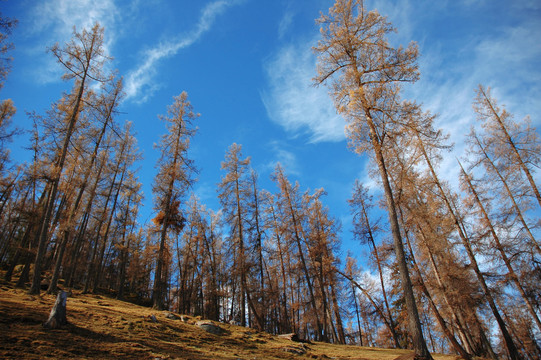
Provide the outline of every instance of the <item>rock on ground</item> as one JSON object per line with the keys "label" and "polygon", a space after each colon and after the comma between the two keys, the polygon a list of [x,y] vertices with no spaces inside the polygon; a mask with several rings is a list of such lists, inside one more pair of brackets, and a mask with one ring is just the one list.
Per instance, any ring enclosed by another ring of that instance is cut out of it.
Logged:
{"label": "rock on ground", "polygon": [[196,325],[202,329],[210,333],[217,335],[221,335],[226,331],[220,327],[209,321],[202,320],[197,322],[196,321]]}

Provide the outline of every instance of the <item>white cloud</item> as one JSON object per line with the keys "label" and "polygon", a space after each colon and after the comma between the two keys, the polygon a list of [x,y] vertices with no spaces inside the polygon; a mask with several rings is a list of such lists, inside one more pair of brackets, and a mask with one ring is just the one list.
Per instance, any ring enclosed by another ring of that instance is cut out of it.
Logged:
{"label": "white cloud", "polygon": [[283,38],[286,33],[290,27],[293,21],[294,15],[292,11],[288,9],[285,13],[280,22],[278,28],[278,34],[279,38]]}
{"label": "white cloud", "polygon": [[333,141],[340,141],[345,138],[344,131],[345,121],[338,115],[325,87],[314,87],[311,80],[316,74],[316,57],[312,54],[310,43],[305,41],[302,46],[297,45],[289,45],[280,49],[274,57],[264,65],[270,88],[261,95],[268,114],[271,120],[280,125],[294,137],[303,132],[308,133],[312,142]]}
{"label": "white cloud", "polygon": [[[418,41],[421,55],[419,62],[421,74],[421,80],[406,89],[403,97],[423,103],[424,108],[438,115],[435,126],[450,135],[449,142],[455,145],[451,153],[445,153],[440,168],[440,174],[458,191],[458,181],[459,167],[455,158],[465,155],[465,136],[472,126],[476,126],[476,119],[471,105],[475,95],[474,91],[478,84],[491,87],[500,104],[506,104],[506,108],[518,118],[541,113],[541,104],[538,100],[541,96],[541,72],[538,66],[538,60],[541,56],[541,47],[538,40],[541,36],[541,21],[533,15],[536,6],[533,2],[507,5],[508,20],[482,24],[459,39],[443,42],[438,34],[429,31],[433,19],[443,13],[448,13],[450,17],[462,18],[459,12],[475,11],[480,12],[492,6],[501,6],[495,4],[465,1],[453,3],[447,1],[437,2],[422,1],[418,6],[412,6],[410,0],[398,4],[388,0],[374,0],[370,3],[397,28],[398,34],[393,38],[397,43],[408,44],[411,40]],[[533,116],[533,124],[539,128],[541,124],[541,117]]]}
{"label": "white cloud", "polygon": [[223,13],[228,7],[239,2],[233,1],[219,0],[221,1],[215,1],[207,5],[203,10],[195,28],[184,36],[173,42],[165,42],[147,51],[142,57],[146,60],[127,75],[125,89],[127,99],[140,96],[144,89],[145,95],[137,101],[142,102],[147,100],[159,86],[152,81],[156,73],[156,66],[161,59],[175,55],[178,51],[191,45],[201,38],[203,34],[210,30],[217,16]]}
{"label": "white cloud", "polygon": [[107,55],[115,40],[115,31],[118,15],[118,10],[113,0],[46,0],[38,3],[30,12],[33,20],[32,26],[27,30],[31,33],[41,35],[34,48],[29,51],[35,52],[36,65],[33,70],[38,81],[45,83],[58,81],[63,70],[55,62],[54,57],[44,54],[45,47],[51,46],[57,42],[61,44],[67,42],[72,37],[74,26],[79,33],[82,29],[89,29],[97,22],[106,29],[104,49]]}
{"label": "white cloud", "polygon": [[73,28],[76,24],[78,30],[85,28],[91,28],[95,22],[99,22],[103,26],[107,28],[114,26],[118,12],[113,0],[80,0],[76,1],[70,0],[51,0],[40,2],[35,8],[35,14],[34,31],[52,31],[54,38],[61,40],[70,38],[72,33]]}
{"label": "white cloud", "polygon": [[286,148],[288,146],[282,141],[271,141],[268,146],[268,147],[274,155],[273,160],[265,166],[263,170],[273,173],[277,165],[280,164],[284,170],[286,174],[293,175],[299,175],[300,173],[299,165],[295,153],[294,153]]}

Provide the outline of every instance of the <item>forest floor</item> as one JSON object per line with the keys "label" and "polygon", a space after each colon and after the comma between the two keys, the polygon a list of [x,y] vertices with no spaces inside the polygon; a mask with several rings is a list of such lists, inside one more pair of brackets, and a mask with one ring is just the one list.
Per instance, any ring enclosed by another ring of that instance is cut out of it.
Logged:
{"label": "forest floor", "polygon": [[[413,359],[412,351],[405,350],[383,349],[345,345],[334,345],[316,342],[305,344],[296,342],[251,329],[222,323],[213,323],[225,330],[221,335],[211,334],[196,325],[198,318],[185,316],[181,319],[172,320],[166,317],[167,313],[110,298],[103,295],[85,294],[75,291],[67,301],[67,317],[69,324],[59,329],[51,330],[45,329],[42,325],[47,319],[55,300],[53,295],[30,296],[25,290],[15,288],[10,284],[0,283],[0,359],[216,359],[389,359]],[[434,360],[452,360],[458,357],[445,355],[434,355]],[[157,322],[150,320],[153,314]]]}

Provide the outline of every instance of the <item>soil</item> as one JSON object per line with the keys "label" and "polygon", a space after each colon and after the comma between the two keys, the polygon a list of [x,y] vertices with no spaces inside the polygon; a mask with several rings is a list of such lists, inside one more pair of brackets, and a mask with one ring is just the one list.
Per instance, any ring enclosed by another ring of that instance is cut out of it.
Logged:
{"label": "soil", "polygon": [[[407,350],[382,349],[321,343],[304,344],[250,329],[217,322],[212,323],[224,330],[215,334],[209,333],[196,324],[201,318],[182,316],[167,318],[168,313],[95,294],[84,294],[74,291],[67,301],[67,316],[68,324],[58,329],[45,329],[42,325],[47,319],[55,301],[55,295],[30,296],[26,291],[5,283],[0,285],[0,358],[5,359],[202,359],[340,359],[351,359],[366,360],[370,359],[393,360],[413,353]],[[456,356],[434,355],[435,360],[457,360]]]}

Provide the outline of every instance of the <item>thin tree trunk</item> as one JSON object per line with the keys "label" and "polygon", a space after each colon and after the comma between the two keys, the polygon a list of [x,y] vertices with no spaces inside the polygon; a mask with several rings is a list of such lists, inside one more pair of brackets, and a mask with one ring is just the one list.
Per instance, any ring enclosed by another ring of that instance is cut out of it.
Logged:
{"label": "thin tree trunk", "polygon": [[259,301],[262,309],[265,309],[266,305],[265,292],[265,288],[264,273],[263,264],[262,241],[262,236],[259,221],[259,202],[257,189],[256,184],[256,176],[254,171],[251,175],[252,179],[254,207],[254,215],[256,235],[256,243],[258,259],[258,263],[260,280],[260,288]]}
{"label": "thin tree trunk", "polygon": [[418,359],[432,359],[423,336],[422,329],[408,268],[396,210],[396,204],[394,200],[388,174],[385,163],[382,149],[376,129],[369,112],[366,110],[366,117],[370,132],[370,136],[384,189],[390,225],[393,238],[397,262],[401,278],[401,283],[408,314],[408,327],[412,338],[415,354]]}
{"label": "thin tree trunk", "polygon": [[[333,306],[333,311],[335,315],[337,332],[338,334],[338,339],[340,344],[346,344],[346,339],[341,316],[335,288],[333,280],[330,286],[331,298],[331,299]],[[333,276],[333,274],[329,274],[329,276]]]}
{"label": "thin tree trunk", "polygon": [[484,98],[495,118],[497,123],[500,127],[504,134],[505,138],[507,142],[511,148],[512,152],[516,157],[516,159],[520,167],[525,174],[528,180],[538,202],[541,207],[541,195],[536,185],[532,175],[528,168],[524,162],[513,140],[508,132],[506,127],[501,118],[494,107],[492,101],[488,96],[482,86],[479,86],[479,92]]}
{"label": "thin tree trunk", "polygon": [[369,220],[369,219],[363,204],[362,212],[366,222],[367,226],[368,235],[368,239],[373,248],[374,255],[378,269],[379,276],[385,308],[388,316],[391,327],[391,334],[396,348],[402,348],[396,330],[396,326],[389,306],[383,277],[383,273],[381,265],[381,261],[379,256],[375,242]]}
{"label": "thin tree trunk", "polygon": [[359,334],[360,346],[363,346],[363,341],[361,325],[357,300],[356,295],[355,288],[352,284],[352,291],[355,309],[356,318],[358,327]]}
{"label": "thin tree trunk", "polygon": [[101,274],[102,268],[104,264],[104,253],[106,246],[107,242],[112,221],[114,217],[119,196],[122,187],[125,174],[127,170],[127,166],[125,165],[123,170],[118,184],[116,193],[113,200],[113,203],[103,238],[103,245],[100,254],[100,256],[97,262],[96,270],[94,274],[93,289],[94,294],[97,290],[99,285],[99,278]]}
{"label": "thin tree trunk", "polygon": [[271,204],[272,219],[274,232],[277,244],[280,263],[280,267],[282,278],[282,297],[283,317],[281,322],[283,327],[282,330],[286,333],[291,332],[291,328],[290,324],[288,311],[287,306],[287,288],[292,289],[288,282],[289,276],[286,279],[286,272],[284,262],[284,251],[282,248],[281,240],[280,238],[278,224],[273,206]]}
{"label": "thin tree trunk", "polygon": [[516,201],[515,197],[510,188],[508,183],[503,176],[498,168],[494,163],[482,145],[481,142],[475,134],[474,139],[478,147],[481,151],[485,159],[490,166],[490,167],[498,177],[503,185],[512,203],[518,217],[523,226],[524,229],[528,235],[528,237],[532,240],[532,244],[536,249],[539,254],[541,254],[541,248],[538,243],[538,242],[531,232],[529,227],[526,222],[521,210]]}
{"label": "thin tree trunk", "polygon": [[[75,103],[69,118],[68,128],[64,140],[59,161],[56,165],[54,177],[52,181],[52,188],[50,196],[45,209],[43,221],[39,235],[38,248],[34,264],[34,275],[31,287],[29,291],[30,294],[39,294],[40,292],[42,265],[47,246],[49,227],[54,206],[65,160],[71,137],[73,133],[77,119],[85,87],[85,83],[90,59],[89,59],[80,83]],[[93,40],[89,50],[91,54],[95,44]]]}
{"label": "thin tree trunk", "polygon": [[365,289],[357,282],[350,276],[335,268],[335,271],[342,276],[347,279],[350,283],[361,291],[366,297],[372,305],[374,309],[382,319],[385,325],[390,332],[391,330],[391,325],[386,317],[385,313]]}
{"label": "thin tree trunk", "polygon": [[101,130],[95,145],[89,162],[86,166],[86,169],[83,178],[76,200],[69,213],[67,222],[67,226],[63,233],[63,238],[60,250],[56,262],[54,270],[47,293],[51,294],[57,292],[57,283],[60,274],[60,270],[63,260],[63,256],[65,248],[71,239],[72,223],[74,217],[79,207],[81,200],[86,189],[93,166],[98,154],[98,150],[112,115],[113,108],[115,107],[118,92],[116,92],[112,103],[108,107],[107,113]]}
{"label": "thin tree trunk", "polygon": [[[452,317],[458,328],[459,335],[463,341],[463,345],[466,351],[471,354],[474,354],[473,345],[473,341],[469,333],[465,331],[461,318],[463,318],[456,313],[456,310],[449,299],[448,292],[448,288],[442,279],[439,269],[435,261],[433,252],[428,243],[427,238],[421,224],[418,224],[419,238],[426,249],[428,253],[428,258],[437,283],[442,291],[443,298],[450,312]],[[429,229],[433,226],[424,218],[422,220]],[[405,204],[407,210],[411,212],[411,208]],[[476,355],[482,356],[482,354],[478,354]]]}
{"label": "thin tree trunk", "polygon": [[503,337],[505,345],[509,355],[512,360],[520,360],[521,358],[503,320],[495,303],[492,293],[487,285],[483,275],[480,270],[469,240],[466,236],[462,227],[461,221],[456,214],[445,192],[442,187],[424,147],[422,141],[419,141],[420,148],[428,166],[434,181],[437,186],[450,214],[453,218],[460,238],[466,251],[472,267],[485,294],[486,299],[498,324]]}
{"label": "thin tree trunk", "polygon": [[[129,250],[130,244],[130,238],[128,237],[126,244],[126,236],[128,224],[125,223],[122,235],[121,248],[120,260],[119,269],[119,274],[117,290],[117,294],[116,298],[122,301],[124,294],[124,290],[125,276],[127,264]],[[126,207],[126,211],[124,215],[126,223],[129,216],[130,208],[130,203],[131,197],[129,197],[127,203]],[[133,225],[131,231],[129,232],[133,231]]]}
{"label": "thin tree trunk", "polygon": [[93,247],[92,255],[87,264],[86,273],[86,279],[83,292],[84,293],[88,292],[91,282],[94,278],[94,274],[97,270],[95,264],[98,248],[99,250],[99,242],[101,234],[101,230],[107,216],[109,202],[111,199],[112,193],[114,189],[114,185],[118,174],[118,167],[117,167],[113,176],[113,178],[109,187],[104,207],[101,218],[100,218],[98,227],[97,227],[95,243]]}
{"label": "thin tree trunk", "polygon": [[415,255],[408,237],[407,232],[405,236],[411,258],[414,268],[418,274],[418,283],[422,291],[425,295],[429,302],[430,307],[436,318],[440,327],[452,346],[461,356],[465,360],[470,360],[471,356],[458,342],[455,337],[447,326],[444,319],[441,315],[423,279],[422,273],[415,259]]}
{"label": "thin tree trunk", "polygon": [[513,268],[510,260],[504,250],[499,238],[487,213],[485,208],[478,195],[477,191],[472,184],[470,176],[466,173],[459,161],[462,172],[470,190],[473,195],[475,200],[488,227],[496,245],[496,248],[500,254],[508,270],[508,275],[514,283],[527,306],[539,330],[541,331],[541,322],[530,300],[520,282],[518,277]]}
{"label": "thin tree trunk", "polygon": [[309,292],[310,298],[310,303],[314,312],[316,319],[316,323],[318,334],[317,340],[321,340],[322,332],[322,325],[318,313],[313,289],[308,268],[304,257],[300,239],[297,221],[290,196],[289,192],[285,189],[288,202],[289,209],[291,213],[293,225],[294,235],[295,240],[298,248],[299,256],[307,284]]}

